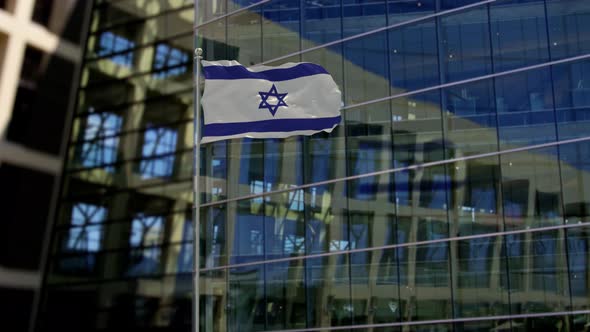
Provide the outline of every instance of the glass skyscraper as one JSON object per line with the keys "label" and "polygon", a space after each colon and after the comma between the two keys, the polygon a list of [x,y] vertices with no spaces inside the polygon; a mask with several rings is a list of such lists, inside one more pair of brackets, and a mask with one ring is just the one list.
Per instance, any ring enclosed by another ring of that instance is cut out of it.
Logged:
{"label": "glass skyscraper", "polygon": [[285,139],[238,139],[202,145],[200,152],[200,331],[589,331],[590,320],[590,0],[268,0],[197,0],[193,12],[193,1],[105,0],[95,1],[68,156],[37,326],[39,331],[190,331],[192,322],[193,158],[193,48],[202,47],[205,60],[232,59],[250,65],[306,61],[320,64],[330,72],[344,94],[343,121],[332,133]]}

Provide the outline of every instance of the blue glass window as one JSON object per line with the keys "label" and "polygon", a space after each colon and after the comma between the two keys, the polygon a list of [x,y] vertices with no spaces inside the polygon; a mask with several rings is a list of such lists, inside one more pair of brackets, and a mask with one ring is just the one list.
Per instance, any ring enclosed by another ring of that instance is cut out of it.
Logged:
{"label": "blue glass window", "polygon": [[306,48],[340,39],[342,38],[341,19],[341,9],[340,0],[305,0],[303,4],[301,25],[302,31],[302,43],[304,48]]}
{"label": "blue glass window", "polygon": [[82,254],[80,255],[65,257],[61,259],[59,267],[65,271],[89,272],[94,269],[96,262],[96,254],[101,248],[103,222],[107,216],[107,210],[103,207],[96,205],[84,203],[77,203],[73,205],[71,216],[71,227],[68,231],[67,236],[63,245],[65,252]]}
{"label": "blue glass window", "polygon": [[[88,116],[86,120],[86,126],[84,132],[84,142],[81,148],[80,159],[83,166],[90,167],[115,163],[117,156],[117,152],[119,137],[115,135],[120,131],[122,122],[122,117],[118,115],[110,113],[95,113]],[[108,171],[113,171],[113,166],[105,166],[104,169]]]}
{"label": "blue glass window", "polygon": [[386,5],[385,0],[343,0],[342,5],[343,27],[344,37],[346,37],[362,33],[368,31],[380,28],[386,25]]}
{"label": "blue glass window", "polygon": [[555,140],[555,133],[552,86],[546,82],[550,81],[550,74],[548,69],[542,69],[500,77],[495,80],[496,94],[496,103],[498,114],[500,144],[502,148],[511,147],[515,144],[523,145],[532,144],[537,144]]}
{"label": "blue glass window", "polygon": [[583,0],[562,0],[558,1],[546,1],[547,18],[549,30],[549,43],[551,50],[551,56],[554,60],[578,55],[587,54],[590,50],[590,44],[589,40],[590,32],[590,2]]}
{"label": "blue glass window", "polygon": [[[117,158],[117,148],[119,145],[119,137],[115,136],[121,129],[121,125],[122,121],[121,116],[110,113],[102,113],[98,114],[90,114],[86,119],[86,127],[84,131],[84,144],[82,144],[82,151],[79,158],[84,166],[89,167],[101,166],[107,164],[111,164],[115,162]],[[102,167],[107,171],[112,172],[114,168],[111,166]]]}
{"label": "blue glass window", "polygon": [[531,65],[547,61],[549,57],[548,48],[547,28],[543,1],[536,0],[526,4],[522,4],[517,1],[512,0],[510,1],[498,1],[490,5],[491,36],[494,60],[494,70],[498,72]]}
{"label": "blue glass window", "polygon": [[[586,229],[577,230],[569,230],[567,234],[567,240],[568,258],[570,274],[570,284],[572,296],[580,299],[587,298],[588,290],[588,284],[587,282],[589,274],[588,263],[588,259],[590,251],[588,240],[588,234]],[[579,301],[580,305],[586,301]]]}
{"label": "blue glass window", "polygon": [[110,54],[117,53],[117,54],[110,57],[113,62],[117,64],[129,67],[133,65],[134,53],[132,52],[125,52],[135,47],[135,43],[128,39],[122,36],[107,31],[102,33],[101,33],[99,41],[99,48],[97,52],[98,56],[105,56]]}
{"label": "blue glass window", "polygon": [[140,172],[143,178],[166,177],[171,176],[173,172],[175,156],[174,153],[176,149],[177,137],[177,133],[174,129],[159,127],[160,128],[153,127],[146,129],[144,136],[144,140],[142,152],[142,157],[147,159],[145,159],[140,162]]}
{"label": "blue glass window", "polygon": [[[358,145],[358,149],[355,158],[353,168],[353,175],[358,175],[371,173],[380,169],[380,160],[382,152],[382,146],[381,142],[369,141],[361,141]],[[354,198],[364,200],[373,200],[378,191],[378,177],[363,177],[357,180],[353,181],[352,180],[350,185],[352,193],[351,194]]]}
{"label": "blue glass window", "polygon": [[389,54],[391,70],[391,84],[394,94],[436,85],[439,83],[439,68],[436,35],[436,29],[434,19],[426,22],[396,29],[389,31],[389,44],[390,50]]}
{"label": "blue glass window", "polygon": [[590,126],[590,61],[582,61],[557,65],[552,67],[552,76],[554,84],[556,114],[558,123],[558,133],[560,139],[567,139],[577,137],[583,137],[587,136]]}
{"label": "blue glass window", "polygon": [[433,13],[435,10],[437,0],[386,0],[387,4],[388,18],[388,24],[393,24],[410,20],[420,16],[424,16]]}
{"label": "blue glass window", "polygon": [[441,22],[441,55],[443,64],[445,82],[450,82],[485,75],[491,73],[491,61],[490,42],[487,7],[479,7],[479,8],[465,12],[448,16],[442,17]]}
{"label": "blue glass window", "polygon": [[163,237],[163,217],[159,216],[149,216],[142,214],[137,214],[132,221],[131,228],[131,234],[129,242],[130,246],[137,249],[131,250],[131,265],[127,273],[129,275],[143,275],[156,273],[158,271],[161,252],[161,244]]}
{"label": "blue glass window", "polygon": [[264,253],[264,226],[263,221],[273,222],[272,218],[268,218],[268,220],[259,215],[251,214],[249,209],[240,209],[236,218],[236,221],[234,226],[235,234],[233,242],[232,264],[248,262],[249,261],[257,261],[261,260]]}
{"label": "blue glass window", "polygon": [[103,207],[95,205],[82,203],[78,203],[73,206],[71,218],[71,222],[72,228],[69,229],[68,239],[66,243],[66,248],[70,250],[90,252],[95,252],[99,250],[101,245],[102,223],[106,218],[106,214],[107,210]]}
{"label": "blue glass window", "polygon": [[166,78],[172,76],[177,76],[186,73],[188,69],[189,57],[187,53],[181,50],[177,49],[165,44],[158,44],[156,47],[153,65],[153,69],[157,71],[152,75],[156,78]]}

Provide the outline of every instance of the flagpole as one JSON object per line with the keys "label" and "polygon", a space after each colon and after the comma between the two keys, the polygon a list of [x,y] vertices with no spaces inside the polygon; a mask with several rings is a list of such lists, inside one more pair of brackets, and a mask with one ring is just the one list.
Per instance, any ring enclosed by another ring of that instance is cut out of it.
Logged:
{"label": "flagpole", "polygon": [[194,149],[193,153],[194,157],[193,174],[194,197],[193,216],[193,260],[194,264],[193,271],[193,328],[194,332],[199,332],[199,320],[200,316],[199,312],[200,304],[200,218],[200,190],[199,186],[200,170],[200,117],[201,113],[200,106],[200,77],[201,63],[203,50],[197,47],[194,52],[194,60],[196,71],[195,81],[194,106],[194,117],[193,121],[194,129]]}

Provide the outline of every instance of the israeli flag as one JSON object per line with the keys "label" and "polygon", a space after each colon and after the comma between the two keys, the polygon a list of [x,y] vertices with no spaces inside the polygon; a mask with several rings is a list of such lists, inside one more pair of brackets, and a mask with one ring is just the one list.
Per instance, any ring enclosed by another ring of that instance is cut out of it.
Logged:
{"label": "israeli flag", "polygon": [[205,143],[234,138],[248,137],[255,138],[283,138],[296,135],[310,135],[322,131],[331,132],[341,121],[340,109],[342,104],[341,93],[333,79],[323,67],[310,63],[287,63],[278,67],[260,66],[246,68],[236,61],[203,61],[202,65],[205,78],[205,88],[201,102],[204,115],[204,123],[201,142]]}

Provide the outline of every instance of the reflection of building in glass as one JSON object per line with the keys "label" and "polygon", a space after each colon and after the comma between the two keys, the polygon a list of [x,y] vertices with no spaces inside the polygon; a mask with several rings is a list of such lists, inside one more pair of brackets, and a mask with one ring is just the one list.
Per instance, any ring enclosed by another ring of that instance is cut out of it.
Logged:
{"label": "reflection of building in glass", "polygon": [[[78,69],[83,58],[82,40],[86,33],[91,4],[86,1],[76,0],[55,1],[47,0],[0,0],[0,253],[0,307],[3,329],[14,331],[29,331],[34,318],[42,282],[42,274],[50,225],[53,219],[57,189],[65,155],[65,145],[68,140],[69,121],[78,79]],[[73,227],[68,248],[77,249],[86,244],[92,243],[88,250],[100,242],[90,238],[82,241],[83,236],[91,236],[92,232],[85,233]],[[81,221],[80,210],[72,214],[73,225]]]}
{"label": "reflection of building in glass", "polygon": [[[319,63],[330,71],[344,93],[343,123],[332,133],[278,140],[234,140],[203,145],[201,166],[201,327],[201,331],[330,331],[336,328],[357,331],[584,331],[590,323],[589,223],[590,141],[553,145],[556,141],[589,137],[588,114],[590,103],[590,5],[584,0],[509,0],[487,1],[431,0],[342,0],[198,1],[196,22],[191,1],[95,1],[66,172],[38,324],[39,330],[189,330],[191,325],[192,195],[192,28],[196,23],[197,41],[207,60],[234,59],[249,65],[304,61]],[[347,180],[343,178],[390,169],[398,171]],[[78,218],[79,211],[100,211],[91,218]],[[88,243],[73,246],[74,237],[84,237]]]}

